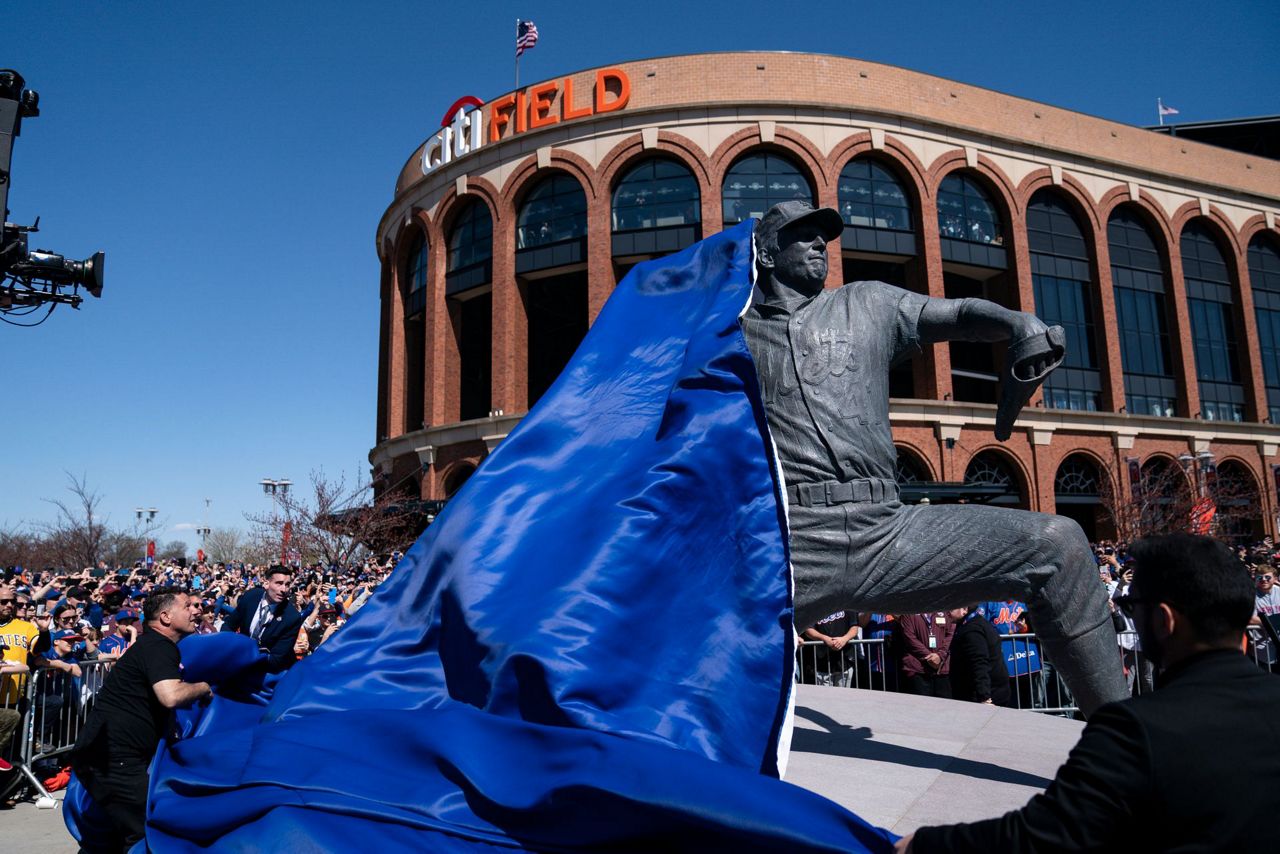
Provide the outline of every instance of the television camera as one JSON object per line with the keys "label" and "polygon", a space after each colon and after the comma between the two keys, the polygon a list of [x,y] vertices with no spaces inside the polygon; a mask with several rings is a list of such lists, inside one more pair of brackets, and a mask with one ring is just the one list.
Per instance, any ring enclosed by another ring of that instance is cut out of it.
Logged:
{"label": "television camera", "polygon": [[[0,319],[13,325],[32,326],[44,321],[57,305],[66,304],[77,309],[83,300],[82,290],[99,299],[103,288],[104,253],[100,251],[84,261],[72,260],[48,249],[29,249],[29,235],[39,231],[39,218],[31,225],[18,225],[8,222],[8,195],[11,183],[11,166],[13,143],[21,131],[22,119],[39,117],[39,94],[25,87],[25,80],[17,71],[0,68],[0,211],[4,212],[3,231],[0,235]],[[22,322],[14,319],[34,314],[46,305],[48,309],[35,322]]]}

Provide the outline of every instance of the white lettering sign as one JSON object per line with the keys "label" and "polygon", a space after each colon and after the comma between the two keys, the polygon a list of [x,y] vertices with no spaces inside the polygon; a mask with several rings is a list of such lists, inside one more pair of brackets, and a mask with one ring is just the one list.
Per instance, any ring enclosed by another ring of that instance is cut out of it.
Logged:
{"label": "white lettering sign", "polygon": [[421,161],[421,170],[423,175],[429,175],[435,170],[481,147],[483,141],[482,130],[482,114],[480,108],[473,108],[469,112],[465,106],[459,106],[450,122],[428,140],[423,149]]}

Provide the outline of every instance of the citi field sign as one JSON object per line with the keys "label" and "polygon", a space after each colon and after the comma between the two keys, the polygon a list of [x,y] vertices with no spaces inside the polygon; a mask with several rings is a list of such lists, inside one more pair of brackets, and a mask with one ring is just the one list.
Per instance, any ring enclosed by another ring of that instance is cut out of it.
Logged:
{"label": "citi field sign", "polygon": [[575,95],[573,77],[565,77],[502,96],[488,104],[488,128],[484,128],[484,102],[473,96],[464,96],[454,103],[444,115],[440,130],[426,142],[421,155],[421,174],[428,175],[440,167],[477,150],[487,143],[495,143],[522,133],[564,122],[623,109],[629,100],[631,86],[628,76],[621,69],[611,68],[597,71],[593,94]]}

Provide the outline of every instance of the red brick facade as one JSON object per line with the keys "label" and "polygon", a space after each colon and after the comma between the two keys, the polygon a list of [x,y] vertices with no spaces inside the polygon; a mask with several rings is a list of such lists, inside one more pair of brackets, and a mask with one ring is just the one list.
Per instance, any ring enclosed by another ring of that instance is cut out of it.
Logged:
{"label": "red brick facade", "polygon": [[[416,151],[400,175],[395,198],[378,229],[382,301],[376,448],[370,453],[379,485],[441,499],[528,408],[528,321],[515,261],[515,221],[525,194],[555,169],[578,181],[587,199],[586,269],[589,318],[594,319],[618,280],[611,249],[611,200],[618,178],[642,159],[659,154],[685,164],[700,185],[702,234],[722,228],[721,187],[730,164],[747,151],[778,150],[808,175],[820,204],[837,208],[837,185],[842,168],[855,157],[873,157],[898,176],[912,205],[918,256],[906,265],[907,287],[942,297],[943,265],[937,208],[938,188],[944,177],[961,169],[987,190],[1003,220],[1013,308],[1035,311],[1026,215],[1032,194],[1049,187],[1073,211],[1089,246],[1102,413],[1043,409],[1037,395],[1011,439],[1002,445],[992,438],[993,409],[979,404],[952,403],[951,359],[946,347],[933,347],[915,366],[916,401],[894,401],[895,438],[935,480],[960,481],[974,455],[994,447],[1014,466],[1027,508],[1055,512],[1054,478],[1064,458],[1080,452],[1106,471],[1123,472],[1125,459],[1212,451],[1218,462],[1237,459],[1253,474],[1262,497],[1261,522],[1274,535],[1277,510],[1270,466],[1280,463],[1280,430],[1270,424],[1246,256],[1248,246],[1261,232],[1280,242],[1280,163],[1173,138],[913,72],[847,59],[799,54],[739,54],[682,56],[621,65],[632,85],[626,109],[507,137],[422,177]],[[1125,396],[1107,233],[1108,218],[1120,204],[1139,214],[1154,236],[1168,273],[1172,353],[1178,390],[1176,419],[1123,415]],[[1179,246],[1183,226],[1196,218],[1219,240],[1230,272],[1246,402],[1245,424],[1202,421]],[[455,216],[472,197],[487,206],[493,220],[491,382],[492,418],[460,423],[458,305],[445,297],[445,248]],[[424,427],[406,422],[405,254],[419,231],[429,243],[423,400]],[[571,75],[579,91],[590,91],[594,70]],[[840,264],[832,263],[829,286],[841,284]],[[839,259],[839,240],[828,251]]]}

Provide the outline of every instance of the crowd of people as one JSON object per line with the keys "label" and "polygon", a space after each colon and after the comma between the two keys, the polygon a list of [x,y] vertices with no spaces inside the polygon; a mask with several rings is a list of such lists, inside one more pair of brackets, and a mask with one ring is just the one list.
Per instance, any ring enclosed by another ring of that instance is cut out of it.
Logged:
{"label": "crowd of people", "polygon": [[[1024,603],[1014,601],[970,603],[947,611],[919,614],[888,614],[839,610],[800,632],[797,677],[802,683],[889,690],[1022,708],[1071,710],[1072,700],[1064,684],[1053,676],[1052,663],[1043,659]],[[1101,541],[1093,544],[1100,581],[1105,586],[1120,658],[1132,694],[1150,693],[1154,688],[1155,669],[1149,657],[1143,656],[1137,630],[1124,604],[1132,589],[1134,560],[1123,542]],[[1276,671],[1278,655],[1275,630],[1264,623],[1271,617],[1280,628],[1280,585],[1276,585],[1280,549],[1269,539],[1236,547],[1236,554],[1246,565],[1255,583],[1256,611],[1246,635],[1246,653],[1264,669]]]}
{"label": "crowd of people", "polygon": [[180,591],[189,605],[191,634],[237,631],[255,638],[264,654],[264,666],[278,673],[315,651],[356,613],[391,572],[400,554],[385,559],[371,558],[350,566],[258,566],[244,563],[162,562],[115,569],[104,564],[77,570],[7,568],[0,587],[0,774],[11,770],[17,747],[18,728],[32,672],[46,670],[34,687],[35,735],[45,748],[70,746],[56,742],[75,740],[76,728],[70,724],[79,712],[86,712],[104,682],[107,669],[143,638],[146,602],[157,593]]}

